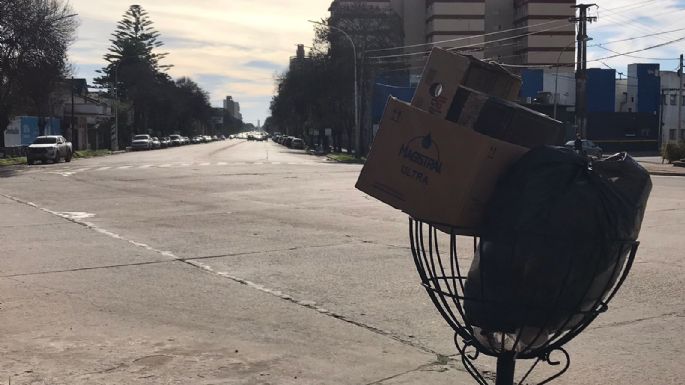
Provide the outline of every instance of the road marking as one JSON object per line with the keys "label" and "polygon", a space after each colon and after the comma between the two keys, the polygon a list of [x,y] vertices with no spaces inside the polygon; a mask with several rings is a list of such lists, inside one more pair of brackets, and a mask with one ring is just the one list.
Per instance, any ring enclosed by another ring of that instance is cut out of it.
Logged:
{"label": "road marking", "polygon": [[152,165],[144,165],[137,167],[140,169],[144,169],[152,167]]}
{"label": "road marking", "polygon": [[261,162],[256,162],[252,164],[256,165],[262,165],[265,163]]}
{"label": "road marking", "polygon": [[279,165],[282,163],[280,162],[271,162],[272,165]]}
{"label": "road marking", "polygon": [[229,164],[225,162],[224,162],[219,162],[218,161],[217,166],[225,166]]}
{"label": "road marking", "polygon": [[101,167],[97,169],[93,170],[96,171],[103,171],[107,170],[111,168],[110,166],[104,166],[106,167]]}
{"label": "road marking", "polygon": [[353,319],[343,314],[330,311],[317,305],[316,301],[304,300],[299,300],[279,290],[274,290],[257,283],[236,276],[224,271],[216,271],[210,266],[200,262],[196,259],[180,257],[171,252],[155,248],[147,244],[129,239],[81,219],[84,215],[90,217],[95,214],[75,212],[58,212],[39,206],[35,203],[12,196],[0,193],[1,196],[21,204],[27,205],[39,210],[59,217],[71,222],[82,226],[108,237],[126,242],[132,245],[160,255],[167,258],[166,262],[181,262],[202,270],[208,273],[220,276],[245,285],[251,288],[323,314],[383,336],[431,354],[438,354],[435,351],[396,334]]}
{"label": "road marking", "polygon": [[160,168],[169,168],[173,165],[171,164],[163,164],[158,166]]}
{"label": "road marking", "polygon": [[208,162],[204,162],[206,163],[200,163],[199,166],[209,166],[212,164]]}
{"label": "road marking", "polygon": [[81,220],[91,218],[95,216],[95,214],[84,212],[60,212],[56,214],[67,219],[77,220]]}
{"label": "road marking", "polygon": [[121,166],[116,169],[128,169],[134,167],[129,165],[128,165],[126,166]]}
{"label": "road marking", "polygon": [[182,163],[177,166],[179,167],[188,167],[192,165],[191,163]]}

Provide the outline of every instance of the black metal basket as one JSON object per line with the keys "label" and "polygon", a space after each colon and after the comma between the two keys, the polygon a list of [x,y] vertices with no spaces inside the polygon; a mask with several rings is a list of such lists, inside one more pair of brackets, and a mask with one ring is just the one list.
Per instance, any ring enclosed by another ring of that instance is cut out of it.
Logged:
{"label": "black metal basket", "polygon": [[[487,379],[474,363],[481,354],[497,358],[496,385],[510,385],[514,383],[516,359],[533,360],[530,367],[520,378],[518,384],[523,384],[539,364],[543,363],[560,368],[556,374],[538,384],[545,384],[564,374],[570,365],[570,356],[562,346],[580,333],[601,313],[606,312],[609,303],[625,280],[634,260],[639,242],[624,242],[614,251],[620,254],[611,259],[614,263],[603,271],[607,277],[600,294],[589,295],[590,285],[581,296],[584,302],[580,301],[574,309],[566,309],[564,322],[557,321],[534,328],[522,323],[512,332],[485,331],[473,323],[465,309],[465,303],[483,302],[483,298],[470,298],[465,295],[469,267],[460,266],[457,253],[457,236],[454,232],[447,234],[429,224],[410,218],[409,222],[412,253],[422,284],[442,316],[455,331],[455,343],[465,367],[478,384],[487,385]],[[558,301],[543,308],[530,308],[525,311],[559,314]],[[439,236],[449,240],[449,254],[440,254]],[[479,240],[473,237],[474,256],[477,250]],[[498,302],[490,300],[488,306],[499,306]],[[563,359],[555,361],[552,357],[553,353]],[[599,274],[598,267],[594,267],[595,273]]]}

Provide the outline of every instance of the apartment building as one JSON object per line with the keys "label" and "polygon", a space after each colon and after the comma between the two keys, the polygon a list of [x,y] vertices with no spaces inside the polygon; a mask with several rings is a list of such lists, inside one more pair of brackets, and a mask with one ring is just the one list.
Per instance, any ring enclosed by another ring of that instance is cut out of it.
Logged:
{"label": "apartment building", "polygon": [[[405,45],[433,43],[438,46],[447,47],[461,47],[460,51],[478,58],[490,58],[504,63],[525,65],[564,64],[571,70],[575,61],[575,24],[568,20],[575,15],[575,0],[377,0],[334,0],[329,11],[334,13],[338,7],[358,3],[385,9],[391,9],[403,18]],[[426,47],[406,48],[404,52],[426,51]]]}

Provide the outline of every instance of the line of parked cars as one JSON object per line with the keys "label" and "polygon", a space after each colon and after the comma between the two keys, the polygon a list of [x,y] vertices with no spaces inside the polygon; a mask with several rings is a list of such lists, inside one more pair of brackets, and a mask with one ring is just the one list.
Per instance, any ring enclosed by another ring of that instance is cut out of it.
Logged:
{"label": "line of parked cars", "polygon": [[133,151],[140,150],[150,150],[181,146],[189,144],[206,143],[227,139],[223,134],[218,136],[200,135],[196,136],[191,139],[189,137],[178,135],[172,135],[160,138],[145,134],[133,136],[131,144],[131,148]]}
{"label": "line of parked cars", "polygon": [[300,138],[284,135],[276,135],[271,139],[275,142],[285,146],[289,148],[298,149],[304,149],[305,145],[304,141]]}

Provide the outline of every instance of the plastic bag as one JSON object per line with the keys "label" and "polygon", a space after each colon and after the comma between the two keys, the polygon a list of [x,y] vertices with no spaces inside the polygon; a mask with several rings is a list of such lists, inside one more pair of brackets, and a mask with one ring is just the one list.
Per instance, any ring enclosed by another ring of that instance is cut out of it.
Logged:
{"label": "plastic bag", "polygon": [[529,152],[500,180],[489,204],[485,228],[465,286],[465,313],[470,323],[478,328],[484,342],[495,333],[506,333],[511,337],[524,331],[532,345],[538,345],[557,330],[569,330],[579,324],[590,310],[594,310],[618,278],[621,267],[639,233],[652,184],[648,172],[626,154],[618,154],[593,165],[570,150],[553,147],[540,147]]}

